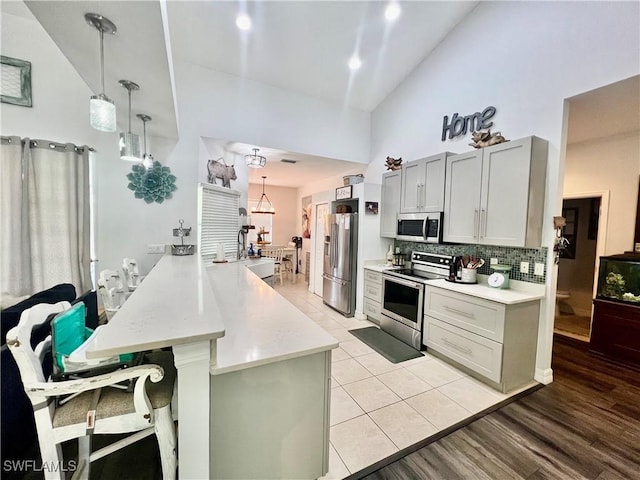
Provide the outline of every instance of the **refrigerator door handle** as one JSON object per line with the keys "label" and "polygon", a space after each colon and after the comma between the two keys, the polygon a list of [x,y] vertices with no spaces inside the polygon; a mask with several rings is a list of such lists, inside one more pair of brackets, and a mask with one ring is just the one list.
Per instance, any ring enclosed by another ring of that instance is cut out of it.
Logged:
{"label": "refrigerator door handle", "polygon": [[346,285],[347,283],[347,282],[336,278],[326,274],[323,274],[322,277],[327,280],[329,280],[335,283],[337,283],[341,285]]}
{"label": "refrigerator door handle", "polygon": [[331,268],[335,268],[337,264],[337,246],[338,242],[337,233],[337,224],[333,223],[332,224],[332,228],[331,251]]}

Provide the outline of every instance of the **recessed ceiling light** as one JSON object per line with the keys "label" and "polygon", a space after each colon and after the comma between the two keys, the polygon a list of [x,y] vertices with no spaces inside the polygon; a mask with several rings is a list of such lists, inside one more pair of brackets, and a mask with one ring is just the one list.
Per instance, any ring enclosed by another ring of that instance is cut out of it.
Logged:
{"label": "recessed ceiling light", "polygon": [[400,16],[401,11],[400,7],[397,3],[393,2],[386,7],[385,12],[385,18],[390,21],[392,21],[396,19]]}
{"label": "recessed ceiling light", "polygon": [[281,162],[286,163],[293,164],[297,163],[297,160],[287,159],[283,158],[282,157]]}
{"label": "recessed ceiling light", "polygon": [[236,21],[236,25],[239,29],[244,30],[248,30],[251,28],[252,24],[251,19],[248,15],[244,14],[241,14],[237,16]]}
{"label": "recessed ceiling light", "polygon": [[348,65],[351,70],[356,70],[360,68],[362,64],[361,60],[360,59],[357,55],[353,55],[349,60]]}

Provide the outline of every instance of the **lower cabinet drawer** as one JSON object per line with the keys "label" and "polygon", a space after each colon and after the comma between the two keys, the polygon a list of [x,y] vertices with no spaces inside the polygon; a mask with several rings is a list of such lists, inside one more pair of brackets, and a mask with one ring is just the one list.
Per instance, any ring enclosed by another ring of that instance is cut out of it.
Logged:
{"label": "lower cabinet drawer", "polygon": [[363,305],[364,314],[373,319],[379,321],[380,319],[380,314],[381,306],[380,302],[373,301],[369,298],[365,297]]}
{"label": "lower cabinet drawer", "polygon": [[364,296],[379,303],[382,299],[382,285],[369,282],[370,281],[365,281],[364,286]]}
{"label": "lower cabinet drawer", "polygon": [[459,293],[436,288],[430,286],[426,288],[425,307],[425,314],[473,333],[475,333],[500,343],[503,341],[505,314],[505,305]]}
{"label": "lower cabinet drawer", "polygon": [[501,382],[502,350],[503,346],[501,344],[425,315],[424,336],[424,342],[427,346],[493,381],[497,383]]}
{"label": "lower cabinet drawer", "polygon": [[380,284],[382,283],[382,274],[378,272],[365,269],[364,272],[364,276],[365,282],[368,282]]}

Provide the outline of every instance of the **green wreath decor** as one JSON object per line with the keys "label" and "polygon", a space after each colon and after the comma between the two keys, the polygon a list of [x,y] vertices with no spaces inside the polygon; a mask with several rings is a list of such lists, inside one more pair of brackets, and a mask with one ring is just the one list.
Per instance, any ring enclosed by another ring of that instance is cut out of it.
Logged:
{"label": "green wreath decor", "polygon": [[172,199],[172,194],[177,188],[175,184],[176,177],[172,175],[169,167],[163,166],[158,161],[154,161],[152,166],[149,170],[141,164],[136,164],[132,166],[132,172],[126,175],[129,181],[128,188],[134,192],[135,198],[144,199],[145,202],[150,204],[154,202],[161,203],[166,199]]}

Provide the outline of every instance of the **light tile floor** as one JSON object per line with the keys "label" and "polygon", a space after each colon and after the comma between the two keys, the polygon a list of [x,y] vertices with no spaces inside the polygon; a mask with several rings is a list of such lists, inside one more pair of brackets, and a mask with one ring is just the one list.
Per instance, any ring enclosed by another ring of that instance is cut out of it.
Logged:
{"label": "light tile floor", "polygon": [[300,274],[296,284],[275,282],[275,289],[339,341],[340,347],[332,351],[332,381],[330,427],[330,471],[323,479],[341,479],[393,454],[509,397],[489,387],[442,361],[426,353],[423,357],[396,364],[390,362],[351,334],[349,330],[374,325],[369,322],[345,317],[323,304],[322,298],[309,292],[308,287]]}

